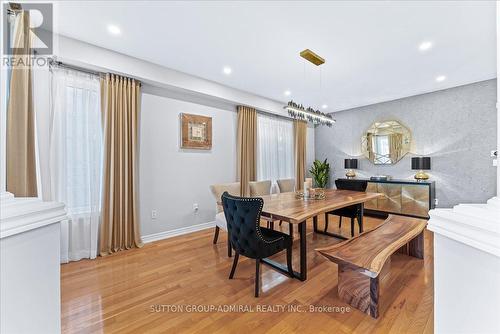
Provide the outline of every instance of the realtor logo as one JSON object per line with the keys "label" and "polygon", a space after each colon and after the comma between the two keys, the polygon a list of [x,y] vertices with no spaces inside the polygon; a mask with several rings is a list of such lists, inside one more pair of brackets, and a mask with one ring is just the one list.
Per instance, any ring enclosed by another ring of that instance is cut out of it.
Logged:
{"label": "realtor logo", "polygon": [[17,56],[34,54],[39,55],[51,55],[53,51],[53,5],[50,3],[5,3],[3,10],[3,55],[17,55]]}

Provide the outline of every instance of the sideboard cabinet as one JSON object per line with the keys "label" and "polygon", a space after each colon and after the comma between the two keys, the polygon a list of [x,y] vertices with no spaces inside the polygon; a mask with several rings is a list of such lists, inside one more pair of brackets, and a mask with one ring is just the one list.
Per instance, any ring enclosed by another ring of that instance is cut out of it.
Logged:
{"label": "sideboard cabinet", "polygon": [[377,215],[396,214],[428,219],[428,212],[435,207],[435,181],[427,181],[419,182],[411,180],[399,180],[395,179],[387,180],[375,180],[355,178],[353,179],[341,179],[355,182],[364,181],[368,181],[367,192],[380,193],[384,196],[366,203],[365,204],[365,214],[373,214]]}

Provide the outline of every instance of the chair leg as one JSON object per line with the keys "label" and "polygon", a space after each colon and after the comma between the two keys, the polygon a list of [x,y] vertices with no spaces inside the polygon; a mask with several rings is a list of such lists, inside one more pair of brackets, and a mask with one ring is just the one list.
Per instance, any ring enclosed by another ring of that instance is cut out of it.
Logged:
{"label": "chair leg", "polygon": [[215,228],[215,232],[213,242],[213,244],[216,244],[218,239],[220,229],[217,225]]}
{"label": "chair leg", "polygon": [[343,227],[342,226],[342,216],[339,216],[339,228]]}
{"label": "chair leg", "polygon": [[324,232],[327,232],[329,221],[329,217],[328,213],[325,213],[325,219],[324,228]]}
{"label": "chair leg", "polygon": [[228,246],[228,257],[232,257],[232,248],[231,243],[229,239],[229,235],[228,233],[228,238],[227,242]]}
{"label": "chair leg", "polygon": [[274,221],[271,221],[269,224],[270,227],[268,227],[272,230],[274,230]]}
{"label": "chair leg", "polygon": [[290,238],[291,236],[293,240],[293,224],[289,223],[289,232]]}
{"label": "chair leg", "polygon": [[294,276],[292,264],[292,246],[290,246],[290,247],[286,249],[286,254],[287,264],[288,272],[293,279]]}
{"label": "chair leg", "polygon": [[232,268],[229,276],[229,279],[231,279],[235,276],[234,275],[237,265],[239,257],[239,253],[237,252],[235,252],[235,256],[233,262]]}
{"label": "chair leg", "polygon": [[256,265],[255,282],[255,297],[259,297],[259,290],[260,272],[260,259],[256,259]]}
{"label": "chair leg", "polygon": [[355,218],[351,217],[351,237],[355,236],[354,235],[354,219]]}
{"label": "chair leg", "polygon": [[282,226],[282,220],[279,221],[279,226]]}

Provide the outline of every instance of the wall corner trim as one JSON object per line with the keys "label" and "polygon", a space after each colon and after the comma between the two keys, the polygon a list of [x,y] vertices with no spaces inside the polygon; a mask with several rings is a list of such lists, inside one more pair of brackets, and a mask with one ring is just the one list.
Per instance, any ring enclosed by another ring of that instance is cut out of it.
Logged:
{"label": "wall corner trim", "polygon": [[142,236],[141,238],[143,243],[149,243],[178,236],[195,232],[210,228],[215,227],[215,220],[210,222],[204,223],[176,229]]}

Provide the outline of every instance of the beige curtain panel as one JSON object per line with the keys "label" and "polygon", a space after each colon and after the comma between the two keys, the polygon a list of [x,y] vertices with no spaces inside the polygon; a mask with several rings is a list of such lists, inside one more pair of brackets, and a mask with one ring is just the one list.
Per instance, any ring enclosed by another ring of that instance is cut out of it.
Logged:
{"label": "beige curtain panel", "polygon": [[295,174],[296,190],[302,190],[305,178],[306,172],[306,151],[307,129],[307,122],[298,120],[294,120],[293,126],[294,132],[294,148],[295,170]]}
{"label": "beige curtain panel", "polygon": [[100,233],[100,255],[102,256],[122,250],[141,246],[137,207],[138,185],[138,127],[140,103],[140,82],[132,79],[109,74],[101,79],[101,97],[103,120],[104,142],[104,160],[102,202],[102,219]]}
{"label": "beige curtain panel", "polygon": [[15,60],[11,73],[7,114],[6,145],[6,187],[8,191],[19,197],[37,197],[35,142],[35,118],[33,104],[31,61],[31,38],[29,26],[29,11],[23,11],[16,14],[14,44],[15,50],[13,56]]}
{"label": "beige curtain panel", "polygon": [[256,167],[257,123],[257,113],[254,108],[243,106],[238,106],[238,117],[237,140],[237,169],[238,181],[240,181],[240,194],[243,196],[249,196],[250,194],[249,182],[256,180]]}

